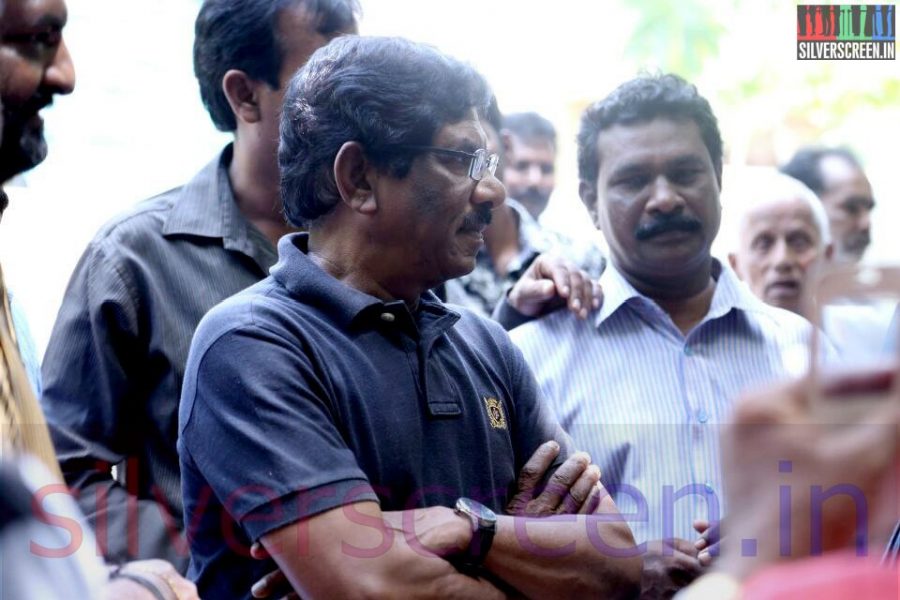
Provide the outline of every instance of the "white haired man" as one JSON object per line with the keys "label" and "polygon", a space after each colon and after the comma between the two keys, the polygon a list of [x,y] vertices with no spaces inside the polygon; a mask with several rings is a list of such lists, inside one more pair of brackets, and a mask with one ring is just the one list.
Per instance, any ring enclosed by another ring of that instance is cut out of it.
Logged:
{"label": "white haired man", "polygon": [[754,294],[768,304],[801,314],[803,299],[807,293],[811,274],[832,257],[833,251],[827,216],[819,199],[807,186],[795,179],[771,169],[754,177],[755,185],[751,196],[741,199],[742,212],[739,217],[737,250],[729,254],[729,262],[740,278],[748,284]]}

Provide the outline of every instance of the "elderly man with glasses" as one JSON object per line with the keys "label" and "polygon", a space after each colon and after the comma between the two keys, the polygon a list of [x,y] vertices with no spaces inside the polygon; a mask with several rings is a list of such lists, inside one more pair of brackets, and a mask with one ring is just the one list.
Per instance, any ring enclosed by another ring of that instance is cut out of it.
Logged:
{"label": "elderly man with glasses", "polygon": [[[318,50],[293,80],[285,98],[279,155],[283,202],[288,220],[309,230],[280,240],[278,262],[268,278],[213,309],[202,321],[191,345],[182,397],[179,440],[186,521],[191,522],[192,573],[203,597],[224,597],[244,588],[274,565],[248,558],[248,547],[259,541],[302,597],[503,597],[508,592],[535,598],[583,593],[596,598],[634,594],[641,569],[629,533],[585,454],[571,452],[569,441],[539,400],[532,375],[500,326],[466,311],[449,310],[428,289],[471,270],[492,210],[504,201],[504,188],[494,176],[497,159],[483,149],[486,140],[480,117],[491,97],[485,81],[473,69],[430,48],[399,39],[346,37]],[[544,472],[553,473],[549,486],[537,494]]]}

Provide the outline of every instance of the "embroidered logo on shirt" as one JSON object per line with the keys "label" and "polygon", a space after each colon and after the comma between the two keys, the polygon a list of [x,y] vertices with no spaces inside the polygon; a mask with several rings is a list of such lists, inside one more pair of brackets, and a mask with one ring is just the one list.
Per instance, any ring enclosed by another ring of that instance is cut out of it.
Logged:
{"label": "embroidered logo on shirt", "polygon": [[503,407],[500,401],[493,397],[485,397],[483,398],[492,428],[499,429],[507,429],[507,423]]}

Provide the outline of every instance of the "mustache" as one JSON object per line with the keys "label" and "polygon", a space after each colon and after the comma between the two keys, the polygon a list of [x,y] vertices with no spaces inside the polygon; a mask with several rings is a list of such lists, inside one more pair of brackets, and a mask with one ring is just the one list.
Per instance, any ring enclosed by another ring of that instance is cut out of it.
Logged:
{"label": "mustache", "polygon": [[640,241],[645,241],[658,235],[672,231],[682,231],[691,233],[700,231],[702,227],[701,221],[697,218],[681,214],[676,214],[668,216],[662,217],[650,223],[639,225],[635,230],[634,234],[636,239]]}
{"label": "mustache", "polygon": [[871,237],[869,231],[860,232],[848,237],[848,241],[847,246],[854,249],[862,249],[868,246],[871,241]]}
{"label": "mustache", "polygon": [[46,107],[51,105],[53,101],[53,95],[40,90],[21,105],[17,107],[13,107],[8,105],[3,105],[3,113],[7,124],[26,121]]}
{"label": "mustache", "polygon": [[460,229],[464,231],[478,231],[491,224],[492,218],[492,213],[491,208],[487,205],[482,204],[476,207],[476,209],[465,216],[462,225]]}

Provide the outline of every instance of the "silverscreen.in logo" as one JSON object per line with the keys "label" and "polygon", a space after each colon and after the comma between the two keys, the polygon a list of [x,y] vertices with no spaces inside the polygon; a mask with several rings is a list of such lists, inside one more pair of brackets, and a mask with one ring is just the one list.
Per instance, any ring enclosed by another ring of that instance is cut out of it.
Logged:
{"label": "silverscreen.in logo", "polygon": [[895,5],[797,5],[797,60],[895,60],[896,49],[895,32]]}

